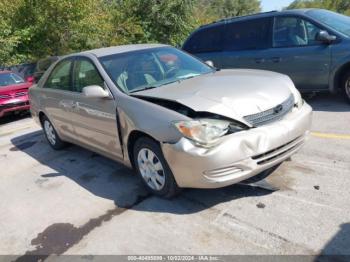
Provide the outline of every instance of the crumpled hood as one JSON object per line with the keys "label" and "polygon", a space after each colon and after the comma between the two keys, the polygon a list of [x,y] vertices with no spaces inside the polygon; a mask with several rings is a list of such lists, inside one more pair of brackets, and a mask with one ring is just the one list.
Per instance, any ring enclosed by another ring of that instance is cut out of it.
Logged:
{"label": "crumpled hood", "polygon": [[192,78],[167,85],[158,88],[138,92],[133,94],[144,96],[170,100],[180,103],[198,112],[209,112],[245,122],[242,117],[258,113],[272,108],[280,104],[289,97],[295,88],[290,78],[284,75],[267,71],[238,69],[236,70],[223,70],[213,73]]}

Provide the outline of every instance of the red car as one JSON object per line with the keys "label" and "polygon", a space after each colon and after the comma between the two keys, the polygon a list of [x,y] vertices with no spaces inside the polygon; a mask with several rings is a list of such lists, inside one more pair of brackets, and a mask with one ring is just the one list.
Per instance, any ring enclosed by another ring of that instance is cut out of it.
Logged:
{"label": "red car", "polygon": [[18,75],[10,71],[0,71],[0,117],[2,117],[6,114],[12,112],[17,112],[27,110],[30,108],[28,96],[28,89],[33,83],[30,78],[28,82],[27,82]]}

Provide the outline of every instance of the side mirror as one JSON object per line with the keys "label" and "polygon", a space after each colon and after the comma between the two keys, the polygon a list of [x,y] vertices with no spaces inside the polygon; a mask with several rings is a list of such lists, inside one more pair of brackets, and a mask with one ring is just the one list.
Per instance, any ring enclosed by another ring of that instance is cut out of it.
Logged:
{"label": "side mirror", "polygon": [[110,96],[109,92],[108,92],[101,87],[97,85],[90,85],[92,86],[87,86],[82,89],[82,92],[84,96],[91,98],[109,98]]}
{"label": "side mirror", "polygon": [[316,40],[321,42],[329,44],[336,40],[337,38],[336,36],[332,35],[331,35],[326,31],[322,31],[324,30],[317,32],[315,39],[316,37]]}
{"label": "side mirror", "polygon": [[209,60],[205,61],[205,63],[211,67],[214,67],[214,65],[213,61]]}
{"label": "side mirror", "polygon": [[26,79],[27,82],[29,83],[33,83],[35,79],[34,78],[33,76],[28,76]]}

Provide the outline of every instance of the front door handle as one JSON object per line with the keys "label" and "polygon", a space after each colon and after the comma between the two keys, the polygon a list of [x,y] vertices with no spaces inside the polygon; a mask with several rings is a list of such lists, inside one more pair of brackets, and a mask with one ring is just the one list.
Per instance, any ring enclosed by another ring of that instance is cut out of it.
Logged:
{"label": "front door handle", "polygon": [[281,62],[282,58],[281,60],[281,57],[273,57],[272,59],[271,57],[271,61],[275,63],[277,63]]}

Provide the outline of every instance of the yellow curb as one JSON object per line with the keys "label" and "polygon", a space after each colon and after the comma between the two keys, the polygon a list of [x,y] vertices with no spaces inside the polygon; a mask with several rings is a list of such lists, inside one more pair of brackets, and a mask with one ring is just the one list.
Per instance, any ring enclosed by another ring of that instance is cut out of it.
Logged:
{"label": "yellow curb", "polygon": [[317,132],[311,132],[311,135],[315,137],[331,139],[341,139],[350,140],[350,135],[340,134],[321,133]]}

